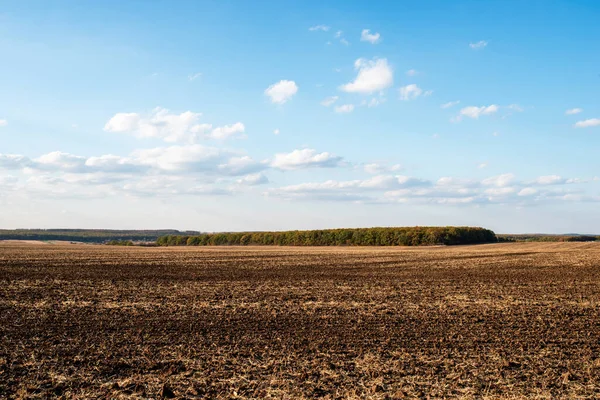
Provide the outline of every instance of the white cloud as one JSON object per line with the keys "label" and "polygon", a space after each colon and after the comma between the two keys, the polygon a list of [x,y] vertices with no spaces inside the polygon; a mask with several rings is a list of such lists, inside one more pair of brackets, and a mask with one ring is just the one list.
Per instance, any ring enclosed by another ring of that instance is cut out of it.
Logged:
{"label": "white cloud", "polygon": [[257,174],[253,174],[247,175],[237,181],[238,184],[252,186],[270,183],[268,179],[264,174],[260,173],[255,173]]}
{"label": "white cloud", "polygon": [[214,170],[217,163],[227,157],[228,153],[216,148],[204,146],[196,144],[188,146],[175,146],[136,150],[132,154],[135,163],[141,165],[168,172],[197,172]]}
{"label": "white cloud", "polygon": [[313,149],[298,149],[288,153],[277,153],[270,165],[275,168],[283,170],[292,170],[308,168],[325,168],[341,166],[342,158],[327,152],[317,153],[317,151]]}
{"label": "white cloud", "polygon": [[280,134],[280,130],[278,129],[274,129],[273,133],[274,135],[278,135]]}
{"label": "white cloud", "polygon": [[328,107],[335,103],[339,98],[338,96],[332,96],[325,98],[321,103],[322,106]]}
{"label": "white cloud", "polygon": [[403,167],[399,164],[395,164],[389,167],[378,163],[369,163],[371,164],[366,164],[364,167],[364,171],[370,174],[380,174],[389,172],[393,172],[400,171]]}
{"label": "white cloud", "polygon": [[[245,131],[245,127],[243,123],[238,122],[232,125],[228,125],[221,127],[216,128],[209,133],[208,136],[215,139],[220,139],[220,140],[229,138],[234,136],[238,134],[243,134]],[[246,136],[241,136],[244,137]]]}
{"label": "white cloud", "polygon": [[345,105],[336,106],[334,109],[336,113],[350,113],[354,110],[355,106],[352,104],[343,104]]}
{"label": "white cloud", "polygon": [[188,79],[189,81],[193,81],[200,77],[203,74],[199,72],[196,73],[188,75]]}
{"label": "white cloud", "polygon": [[379,33],[375,33],[371,34],[369,29],[363,29],[361,33],[361,39],[359,40],[369,42],[372,44],[376,44],[379,42],[381,38]]}
{"label": "white cloud", "polygon": [[341,38],[343,33],[343,31],[339,30],[335,33],[334,37],[337,38]]}
{"label": "white cloud", "polygon": [[485,189],[484,192],[486,195],[497,196],[505,196],[516,192],[516,189],[513,187],[495,187],[493,188]]}
{"label": "white cloud", "polygon": [[473,43],[471,43],[469,44],[470,48],[476,50],[485,48],[488,44],[488,42],[484,40],[480,40],[480,41]]}
{"label": "white cloud", "polygon": [[515,178],[514,174],[508,173],[507,174],[503,174],[501,175],[488,178],[482,180],[482,184],[486,186],[506,187],[513,183],[513,182]]}
{"label": "white cloud", "polygon": [[211,124],[201,124],[199,121],[201,114],[188,111],[178,114],[171,113],[166,109],[158,107],[153,110],[151,114],[147,116],[143,116],[137,113],[117,113],[106,123],[104,130],[108,132],[131,134],[138,138],[156,138],[161,139],[167,142],[184,142],[193,143],[200,139],[225,139],[244,132],[244,125],[239,122],[234,124],[221,127],[213,128]]}
{"label": "white cloud", "polygon": [[230,158],[227,162],[219,165],[218,168],[219,172],[226,175],[237,176],[254,173],[265,169],[267,164],[257,162],[248,156],[236,156]]}
{"label": "white cloud", "polygon": [[372,191],[400,189],[430,186],[432,182],[416,178],[399,175],[379,175],[363,180],[340,181],[330,180],[323,182],[312,182],[286,186],[276,189],[277,192],[298,193],[306,193],[310,192],[315,193],[321,192],[322,193],[336,191]]}
{"label": "white cloud", "polygon": [[8,121],[5,119],[0,119],[0,127],[4,127],[8,125]]}
{"label": "white cloud", "polygon": [[418,75],[419,72],[418,71],[414,69],[411,69],[406,72],[406,75],[413,77],[417,75]]}
{"label": "white cloud", "polygon": [[557,175],[549,175],[545,176],[541,176],[537,178],[534,182],[537,184],[542,185],[552,185],[554,184],[565,183],[567,179],[563,179],[561,176]]}
{"label": "white cloud", "polygon": [[538,190],[534,188],[529,187],[521,189],[518,193],[518,196],[532,196],[538,193]]}
{"label": "white cloud", "polygon": [[294,96],[298,91],[298,87],[294,81],[286,80],[282,80],[266,88],[264,94],[270,97],[272,103],[279,104],[284,104]]}
{"label": "white cloud", "polygon": [[488,163],[486,162],[482,163],[480,163],[477,167],[477,168],[482,169],[487,167],[488,165]]}
{"label": "white cloud", "polygon": [[56,151],[41,156],[34,160],[35,168],[40,169],[44,169],[49,168],[63,171],[74,170],[80,170],[85,167],[86,159],[87,158],[58,151]]}
{"label": "white cloud", "polygon": [[569,109],[565,111],[565,114],[568,115],[573,115],[578,114],[584,111],[580,108],[572,108],[574,109]]}
{"label": "white cloud", "polygon": [[29,167],[31,166],[32,162],[28,157],[22,155],[10,154],[0,154],[0,169],[17,170]]}
{"label": "white cloud", "polygon": [[349,46],[350,43],[344,38],[341,38],[340,40],[340,44],[341,43],[346,46]]}
{"label": "white cloud", "polygon": [[354,81],[341,86],[340,89],[347,92],[368,94],[388,88],[393,84],[393,72],[391,66],[388,64],[387,59],[378,59],[368,60],[361,58],[356,60],[354,65],[356,70],[358,70],[358,74]]}
{"label": "white cloud", "polygon": [[309,31],[329,31],[330,27],[325,25],[317,25],[309,27]]}
{"label": "white cloud", "polygon": [[440,106],[442,109],[446,109],[454,106],[459,104],[461,102],[459,101],[451,101],[446,103],[445,103]]}
{"label": "white cloud", "polygon": [[479,107],[475,106],[469,106],[461,109],[459,115],[452,120],[457,121],[461,121],[463,117],[468,117],[473,119],[477,119],[483,115],[489,115],[497,112],[500,108],[496,105],[492,104],[493,105]]}
{"label": "white cloud", "polygon": [[399,91],[401,100],[407,101],[412,99],[416,99],[417,98],[423,94],[423,90],[420,88],[415,84],[409,84],[411,85],[404,86],[399,88]]}
{"label": "white cloud", "polygon": [[581,121],[578,121],[575,125],[575,127],[579,128],[583,128],[590,127],[600,126],[600,119],[598,118],[592,118],[594,119],[589,119]]}

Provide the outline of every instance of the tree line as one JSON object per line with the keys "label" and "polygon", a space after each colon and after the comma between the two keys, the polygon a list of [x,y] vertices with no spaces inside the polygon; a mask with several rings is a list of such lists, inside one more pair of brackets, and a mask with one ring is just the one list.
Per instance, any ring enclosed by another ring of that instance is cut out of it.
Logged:
{"label": "tree line", "polygon": [[501,234],[497,236],[499,242],[589,242],[596,241],[600,240],[600,236],[588,235],[555,235],[533,234]]}
{"label": "tree line", "polygon": [[193,231],[182,232],[175,230],[121,230],[85,229],[22,229],[8,230],[0,229],[0,240],[29,240],[52,241],[67,241],[91,243],[106,243],[113,241],[154,242],[160,237],[167,235],[197,235],[201,232]]}
{"label": "tree line", "polygon": [[389,227],[382,228],[329,229],[325,230],[253,232],[210,233],[190,236],[184,235],[168,235],[158,238],[157,245],[162,246],[185,246],[256,245],[297,246],[409,246],[432,245],[451,245],[493,243],[498,241],[494,231],[478,227]]}

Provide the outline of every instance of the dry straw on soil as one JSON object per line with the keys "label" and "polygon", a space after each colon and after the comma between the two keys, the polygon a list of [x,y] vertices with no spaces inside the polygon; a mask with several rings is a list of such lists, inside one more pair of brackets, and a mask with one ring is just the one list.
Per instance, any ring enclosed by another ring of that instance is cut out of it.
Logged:
{"label": "dry straw on soil", "polygon": [[531,397],[600,397],[600,245],[595,243],[521,243],[445,248],[122,248],[103,246],[35,246],[0,243],[0,397],[39,398],[62,396],[67,398],[174,397],[197,398],[363,398],[376,399],[426,397],[500,398]]}

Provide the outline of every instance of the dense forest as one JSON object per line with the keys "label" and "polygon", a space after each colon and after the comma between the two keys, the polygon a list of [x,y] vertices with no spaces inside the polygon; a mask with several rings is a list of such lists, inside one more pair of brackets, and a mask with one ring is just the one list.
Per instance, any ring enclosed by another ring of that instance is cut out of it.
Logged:
{"label": "dense forest", "polygon": [[196,246],[219,245],[248,245],[311,246],[407,246],[430,245],[452,245],[490,243],[497,242],[496,234],[488,229],[473,227],[391,227],[385,228],[328,229],[324,230],[260,232],[215,233],[187,236],[183,235],[169,235],[161,237],[156,241],[159,246]]}
{"label": "dense forest", "polygon": [[126,241],[139,242],[154,242],[160,237],[167,235],[171,236],[182,235],[197,235],[201,232],[193,231],[182,232],[175,230],[95,230],[73,229],[19,229],[15,230],[0,230],[0,240],[29,240],[52,241],[67,241],[91,243],[126,242]]}

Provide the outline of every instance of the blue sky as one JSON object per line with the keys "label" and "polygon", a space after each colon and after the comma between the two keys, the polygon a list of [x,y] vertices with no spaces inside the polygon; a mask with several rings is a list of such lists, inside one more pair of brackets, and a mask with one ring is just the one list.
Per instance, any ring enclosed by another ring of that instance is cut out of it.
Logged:
{"label": "blue sky", "polygon": [[418,2],[292,1],[127,1],[0,1],[0,226],[6,228],[171,228],[209,231],[422,225],[479,225],[501,232],[600,232],[600,103],[600,55],[598,48],[600,7],[595,1],[425,1]]}

